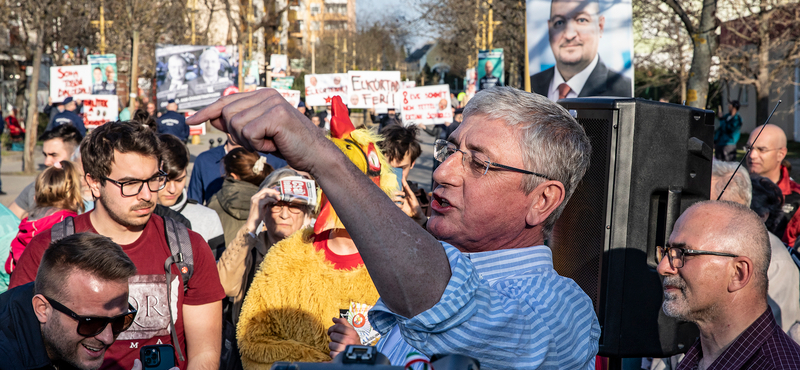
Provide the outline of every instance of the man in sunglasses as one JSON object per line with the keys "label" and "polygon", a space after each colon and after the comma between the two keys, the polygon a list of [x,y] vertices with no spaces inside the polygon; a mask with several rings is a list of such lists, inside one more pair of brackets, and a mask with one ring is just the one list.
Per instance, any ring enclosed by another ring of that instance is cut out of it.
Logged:
{"label": "man in sunglasses", "polygon": [[[133,122],[118,122],[102,125],[89,134],[80,147],[86,181],[95,199],[95,209],[74,218],[74,232],[88,232],[106,236],[118,244],[137,266],[138,274],[130,279],[131,304],[144,313],[131,329],[120,335],[116,343],[108,349],[103,368],[132,368],[135,359],[139,359],[139,349],[146,345],[161,344],[173,344],[180,369],[217,368],[220,356],[221,336],[221,299],[225,297],[210,248],[201,235],[187,229],[193,261],[191,277],[183,284],[183,271],[166,260],[174,257],[167,242],[164,220],[153,213],[157,200],[157,192],[165,187],[166,175],[161,169],[162,155],[157,135],[149,129]],[[52,230],[45,230],[33,238],[24,252],[12,277],[10,286],[14,287],[34,280],[41,256],[50,243]],[[165,265],[170,267],[169,281],[165,272]]]}
{"label": "man in sunglasses", "polygon": [[744,205],[727,201],[707,201],[694,205],[685,211],[676,222],[668,244],[658,248],[658,271],[663,277],[664,300],[663,309],[665,315],[696,323],[700,331],[700,337],[690,349],[677,369],[800,369],[800,347],[780,327],[767,303],[768,271],[771,255],[770,242],[766,228],[761,218]]}
{"label": "man in sunglasses", "polygon": [[[381,350],[397,365],[408,352],[463,354],[478,359],[483,367],[497,369],[593,369],[601,330],[590,299],[572,280],[559,276],[553,268],[552,253],[544,243],[551,234],[555,221],[588,167],[591,145],[583,129],[565,109],[542,96],[507,87],[496,87],[478,92],[464,108],[464,121],[446,141],[436,142],[435,155],[442,162],[433,175],[438,185],[433,192],[432,215],[427,225],[430,234],[408,217],[314,125],[272,89],[228,95],[187,119],[187,125],[207,121],[231,134],[235,141],[249,150],[280,153],[293,168],[309,172],[317,180],[349,232],[381,297],[369,313],[370,324],[383,334]],[[339,332],[334,329],[330,334],[334,343],[344,343]]]}
{"label": "man in sunglasses", "polygon": [[72,368],[91,370],[99,368],[103,362],[105,353],[119,335],[133,324],[137,311],[128,304],[129,287],[128,279],[135,275],[137,270],[134,264],[118,244],[106,237],[90,233],[79,233],[64,238],[52,244],[45,252],[35,281],[10,290],[0,296],[0,369],[43,369]]}

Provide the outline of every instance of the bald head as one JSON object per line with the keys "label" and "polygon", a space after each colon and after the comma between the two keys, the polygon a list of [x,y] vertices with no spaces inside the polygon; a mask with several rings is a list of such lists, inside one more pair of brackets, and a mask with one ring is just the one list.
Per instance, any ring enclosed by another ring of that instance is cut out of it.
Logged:
{"label": "bald head", "polygon": [[[785,158],[787,151],[786,147],[787,139],[783,130],[778,126],[771,124],[757,127],[751,132],[747,145],[752,148],[747,157],[746,163],[750,172],[762,176],[766,177],[776,183],[780,180],[781,172],[781,162]],[[764,129],[759,136],[762,126]]]}
{"label": "bald head", "polygon": [[694,232],[700,231],[705,235],[699,235],[704,245],[701,249],[734,254],[749,258],[753,265],[753,275],[749,285],[766,298],[768,277],[767,273],[771,257],[771,246],[767,230],[761,218],[748,207],[738,203],[727,201],[716,201],[712,200],[697,203],[685,211],[676,223],[675,230],[688,223],[705,224],[703,228],[693,228]]}

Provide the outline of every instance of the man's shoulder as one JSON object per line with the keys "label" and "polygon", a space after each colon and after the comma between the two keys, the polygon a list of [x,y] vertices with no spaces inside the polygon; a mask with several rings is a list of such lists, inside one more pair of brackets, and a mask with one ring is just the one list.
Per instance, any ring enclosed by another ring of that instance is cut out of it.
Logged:
{"label": "man's shoulder", "polygon": [[531,76],[531,89],[532,91],[541,95],[547,96],[550,84],[554,74],[555,67],[550,67]]}
{"label": "man's shoulder", "polygon": [[225,156],[224,144],[210,149],[203,152],[198,155],[195,161],[195,166],[197,166],[198,162],[213,162]]}
{"label": "man's shoulder", "polygon": [[761,354],[764,358],[765,362],[771,364],[769,368],[779,370],[793,370],[800,369],[800,345],[788,336],[776,323],[775,327],[772,334],[764,343],[761,349]]}

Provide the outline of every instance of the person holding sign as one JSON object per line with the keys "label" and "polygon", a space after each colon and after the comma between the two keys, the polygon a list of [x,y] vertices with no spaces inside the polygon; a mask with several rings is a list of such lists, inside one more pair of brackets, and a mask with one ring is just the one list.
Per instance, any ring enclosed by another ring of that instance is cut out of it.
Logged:
{"label": "person holding sign", "polygon": [[77,102],[71,97],[67,97],[63,103],[65,110],[55,115],[52,122],[47,126],[45,131],[49,131],[58,126],[65,124],[71,125],[77,128],[83,138],[86,134],[86,129],[84,125],[83,118],[74,112],[77,108]]}
{"label": "person holding sign", "polygon": [[556,61],[555,66],[531,76],[531,85],[532,91],[545,96],[552,101],[568,98],[595,96],[609,96],[632,97],[632,81],[623,75],[608,69],[598,55],[598,46],[604,30],[605,17],[599,14],[599,4],[597,0],[552,0],[550,16],[548,23],[550,45]]}

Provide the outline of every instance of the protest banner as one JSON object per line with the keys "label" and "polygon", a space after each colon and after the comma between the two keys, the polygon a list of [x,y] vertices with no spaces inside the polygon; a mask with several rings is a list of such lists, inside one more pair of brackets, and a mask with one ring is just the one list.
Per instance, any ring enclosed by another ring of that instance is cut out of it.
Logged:
{"label": "protest banner", "polygon": [[305,77],[305,94],[307,106],[326,106],[331,104],[332,97],[336,96],[340,96],[344,102],[348,102],[349,90],[347,82],[348,78],[348,74],[307,74]]}
{"label": "protest banner", "polygon": [[[190,136],[194,136],[197,135],[199,136],[206,135],[207,131],[206,124],[206,122],[203,122],[202,124],[190,126]],[[193,110],[189,110],[184,113],[184,114],[186,118],[190,117],[196,113],[197,112]]]}
{"label": "protest banner", "polygon": [[[558,86],[565,82],[570,88],[565,97],[612,96],[633,97],[633,51],[632,0],[617,0],[554,2],[550,0],[526,0],[526,26],[529,70],[531,75],[531,91],[545,96],[554,101],[559,99]],[[574,45],[575,38],[581,41],[581,52]],[[570,80],[585,70],[576,80]]]}
{"label": "protest banner", "polygon": [[88,55],[88,61],[92,71],[92,85],[91,94],[96,95],[116,95],[117,68],[116,61],[116,55],[112,54],[104,54],[100,55]]}
{"label": "protest banner", "polygon": [[348,100],[348,107],[353,108],[374,108],[376,113],[381,113],[386,112],[389,107],[397,108],[398,106],[395,101],[395,93],[400,90],[401,82],[399,71],[348,71],[348,86],[350,93]]}
{"label": "protest banner", "polygon": [[226,92],[239,91],[230,87],[236,87],[236,76],[238,72],[236,47],[230,46],[213,46],[173,45],[171,46],[158,46],[155,53],[156,57],[157,106],[160,111],[165,111],[167,102],[172,99],[178,104],[178,111],[198,110],[218,100]]}
{"label": "protest banner", "polygon": [[497,86],[505,86],[504,75],[504,60],[503,49],[494,49],[490,50],[480,50],[478,54],[477,79],[478,79],[478,89],[481,90]]}
{"label": "protest banner", "polygon": [[416,87],[403,89],[396,93],[395,101],[400,102],[400,116],[404,125],[421,124],[427,125],[440,124],[453,121],[453,114],[450,104],[450,90],[448,84],[440,85]]}
{"label": "protest banner", "polygon": [[283,77],[275,78],[273,79],[270,87],[277,89],[287,89],[285,90],[291,89],[294,84],[294,76],[286,76],[288,77]]}
{"label": "protest banner", "polygon": [[74,98],[82,100],[83,107],[82,111],[84,118],[84,124],[87,129],[93,129],[102,125],[108,122],[116,122],[118,118],[119,107],[118,96],[114,95],[79,95]]}
{"label": "protest banner", "polygon": [[297,90],[281,89],[276,89],[292,106],[296,107],[299,105],[301,96],[301,91]]}
{"label": "protest banner", "polygon": [[274,78],[282,77],[286,77],[288,73],[288,59],[287,55],[283,54],[270,54],[270,61],[271,77]]}
{"label": "protest banner", "polygon": [[50,96],[53,103],[57,103],[62,102],[67,97],[79,95],[87,95],[91,94],[92,84],[92,74],[90,65],[76,65],[72,66],[60,66],[50,67]]}

